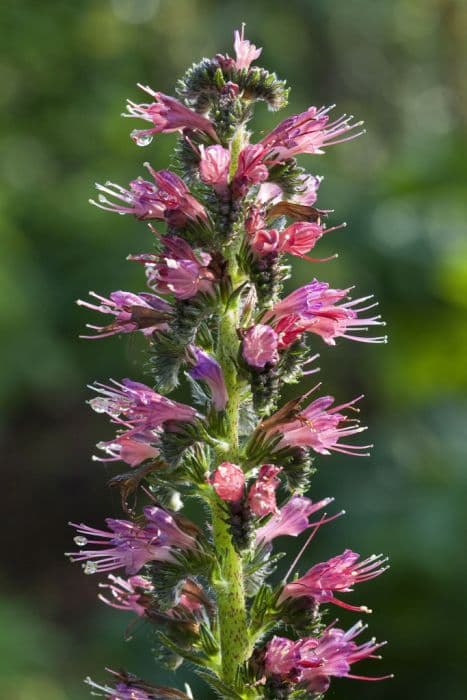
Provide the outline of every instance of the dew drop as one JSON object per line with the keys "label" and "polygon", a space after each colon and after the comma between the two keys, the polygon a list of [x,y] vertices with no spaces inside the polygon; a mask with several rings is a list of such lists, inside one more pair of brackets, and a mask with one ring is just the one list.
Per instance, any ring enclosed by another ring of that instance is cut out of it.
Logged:
{"label": "dew drop", "polygon": [[137,146],[143,147],[148,146],[153,140],[153,136],[146,134],[140,134],[139,130],[132,131],[130,136],[135,142]]}
{"label": "dew drop", "polygon": [[83,570],[86,575],[91,575],[97,572],[97,564],[93,562],[89,561],[84,564],[83,565]]}
{"label": "dew drop", "polygon": [[76,536],[75,538],[74,536],[74,541],[77,546],[81,547],[85,546],[88,542],[87,538],[83,536]]}

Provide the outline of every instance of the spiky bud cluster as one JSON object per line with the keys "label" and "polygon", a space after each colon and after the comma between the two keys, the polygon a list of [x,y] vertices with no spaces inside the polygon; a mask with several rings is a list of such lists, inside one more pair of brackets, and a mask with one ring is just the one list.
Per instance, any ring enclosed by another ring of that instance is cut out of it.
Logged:
{"label": "spiky bud cluster", "polygon": [[[140,104],[130,100],[124,116],[145,121],[147,128],[130,132],[135,144],[148,147],[156,134],[177,132],[177,173],[145,166],[149,174],[123,186],[112,183],[98,186],[97,206],[147,222],[153,251],[128,257],[142,266],[149,291],[92,293],[93,301],[77,303],[110,318],[106,325],[90,325],[93,339],[141,331],[147,343],[147,384],[126,379],[94,384],[90,408],[107,415],[116,427],[115,439],[98,443],[100,461],[123,462],[131,468],[114,476],[109,484],[120,489],[123,518],[108,518],[104,529],[77,523],[72,561],[80,562],[87,574],[106,573],[99,598],[111,607],[135,614],[153,630],[160,657],[172,670],[185,660],[223,698],[299,698],[323,696],[334,676],[356,678],[351,665],[365,658],[374,658],[380,643],[354,641],[365,627],[359,622],[347,631],[323,622],[327,603],[367,614],[369,608],[346,601],[355,584],[378,576],[387,568],[381,555],[365,558],[347,549],[299,575],[296,570],[303,548],[279,585],[270,583],[281,553],[275,542],[279,536],[295,537],[308,530],[307,547],[320,528],[344,513],[325,511],[334,499],[304,496],[315,468],[312,458],[337,452],[365,456],[370,446],[352,442],[362,430],[354,406],[361,397],[336,405],[333,397],[308,393],[281,405],[281,387],[318,371],[313,340],[334,347],[340,338],[366,342],[385,342],[385,337],[366,337],[368,327],[382,325],[381,317],[366,313],[376,305],[367,297],[351,299],[351,288],[335,289],[317,279],[281,298],[283,283],[290,274],[290,255],[317,262],[308,255],[323,235],[342,226],[326,227],[327,212],[314,207],[321,178],[296,166],[297,154],[320,154],[326,147],[357,137],[359,124],[345,115],[331,122],[328,109],[312,107],[283,121],[259,142],[252,142],[248,125],[255,103],[264,100],[272,111],[286,106],[288,90],[275,74],[251,65],[262,52],[244,38],[243,30],[235,33],[235,58],[219,54],[191,67],[177,85],[179,100],[142,85],[147,101]],[[128,673],[112,671],[111,685],[87,680],[93,689],[111,700],[143,700],[192,697],[191,692],[152,685]],[[207,522],[194,523],[183,515],[184,500],[197,499],[204,503]],[[182,380],[191,391],[191,403],[182,403],[167,396]]]}

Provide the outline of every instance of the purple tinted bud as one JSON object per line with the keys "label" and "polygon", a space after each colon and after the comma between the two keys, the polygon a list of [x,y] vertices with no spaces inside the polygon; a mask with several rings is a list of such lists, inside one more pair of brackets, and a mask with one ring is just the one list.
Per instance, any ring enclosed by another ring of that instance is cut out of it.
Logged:
{"label": "purple tinted bud", "polygon": [[228,400],[228,397],[222,370],[219,364],[212,356],[195,346],[191,346],[190,351],[193,357],[194,365],[189,371],[189,375],[195,380],[205,382],[208,386],[210,390],[214,407],[218,411],[224,410]]}

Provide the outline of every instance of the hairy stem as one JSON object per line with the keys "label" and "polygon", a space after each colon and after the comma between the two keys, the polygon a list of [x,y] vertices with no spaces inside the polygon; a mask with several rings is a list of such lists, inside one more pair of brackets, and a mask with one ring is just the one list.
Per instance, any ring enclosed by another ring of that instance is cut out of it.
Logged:
{"label": "hairy stem", "polygon": [[[229,525],[226,521],[225,504],[219,500],[213,505],[212,512],[213,535],[219,566],[216,588],[223,677],[227,683],[234,683],[238,669],[248,657],[251,651],[249,640],[243,576],[242,559],[233,544]],[[238,301],[235,307],[222,311],[219,321],[219,333],[216,357],[222,368],[229,399],[226,408],[226,440],[229,445],[229,452],[223,458],[238,464],[238,438],[240,395],[240,390],[235,362],[239,347],[238,330]],[[235,285],[237,273],[236,250],[238,244],[234,239],[224,252],[228,265],[228,271],[232,281]],[[235,169],[244,134],[240,128],[232,144],[232,161]]]}

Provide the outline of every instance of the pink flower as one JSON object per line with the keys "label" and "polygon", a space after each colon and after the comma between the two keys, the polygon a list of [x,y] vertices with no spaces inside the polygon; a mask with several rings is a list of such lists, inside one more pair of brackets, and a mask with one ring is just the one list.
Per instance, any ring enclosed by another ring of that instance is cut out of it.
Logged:
{"label": "pink flower", "polygon": [[143,164],[149,171],[153,177],[158,188],[158,192],[160,196],[166,204],[165,217],[169,224],[176,226],[184,226],[187,220],[192,220],[207,221],[207,215],[204,208],[192,194],[181,178],[174,173],[168,170],[155,171],[148,163]]}
{"label": "pink flower", "polygon": [[109,573],[108,579],[111,583],[99,583],[100,589],[108,589],[110,597],[105,597],[102,593],[98,596],[101,601],[114,608],[135,613],[140,617],[144,616],[151,602],[151,594],[154,588],[151,582],[147,579],[141,576],[132,576],[127,580]]}
{"label": "pink flower", "polygon": [[131,430],[118,435],[111,441],[97,443],[97,447],[105,452],[108,457],[100,457],[94,456],[92,460],[103,462],[122,461],[133,467],[137,467],[143,462],[150,459],[155,459],[159,454],[159,449],[154,447],[152,443],[157,442],[158,436],[150,430],[140,432]]}
{"label": "pink flower", "polygon": [[342,554],[332,558],[326,562],[314,565],[305,575],[286,585],[281,594],[278,602],[282,602],[288,598],[309,597],[319,604],[329,602],[350,610],[370,612],[365,606],[353,606],[335,598],[335,592],[352,592],[354,584],[366,581],[376,577],[388,569],[383,564],[388,560],[381,555],[374,555],[358,563],[360,555],[346,548]]}
{"label": "pink flower", "polygon": [[310,174],[303,174],[300,179],[300,183],[297,188],[296,194],[292,197],[294,202],[307,206],[313,206],[317,199],[317,191],[323,179],[321,176],[314,176]]}
{"label": "pink flower", "polygon": [[[328,345],[335,345],[335,339],[341,337],[362,342],[387,342],[387,336],[366,338],[354,334],[366,330],[368,326],[385,325],[381,320],[380,315],[364,318],[359,318],[358,314],[375,307],[376,303],[359,308],[354,308],[370,299],[372,295],[351,301],[349,295],[350,289],[339,290],[330,288],[328,284],[315,279],[309,284],[296,290],[280,301],[265,315],[265,320],[275,319],[274,327],[280,338],[280,347],[286,347],[297,337],[305,332],[311,332],[321,336]],[[344,297],[350,301],[337,305]]]}
{"label": "pink flower", "polygon": [[201,156],[199,166],[201,180],[206,184],[210,185],[219,193],[225,192],[228,186],[229,171],[230,165],[230,151],[220,145],[213,145],[206,148],[202,145],[199,147]]}
{"label": "pink flower", "polygon": [[250,489],[248,495],[248,504],[252,512],[258,517],[263,517],[271,513],[278,513],[276,501],[276,490],[281,481],[277,476],[283,469],[272,464],[266,464],[261,467],[258,477]]}
{"label": "pink flower", "polygon": [[144,130],[134,130],[131,134],[131,138],[139,145],[148,145],[152,139],[153,135],[159,133],[169,133],[186,129],[198,130],[207,134],[213,139],[218,140],[216,132],[211,121],[194,111],[186,107],[176,99],[159,92],[155,92],[148,86],[137,84],[140,88],[154,98],[155,102],[138,104],[130,100],[127,101],[127,112],[122,116],[142,119],[153,124],[152,128]]}
{"label": "pink flower", "polygon": [[316,259],[307,257],[306,253],[315,246],[316,243],[324,234],[342,227],[343,225],[326,229],[321,223],[315,222],[295,222],[287,227],[279,233],[279,243],[278,250],[284,253],[288,253],[316,262]]}
{"label": "pink flower", "polygon": [[139,430],[160,428],[167,421],[193,422],[197,412],[191,407],[168,398],[159,394],[144,384],[125,379],[120,383],[111,379],[113,386],[107,385],[97,382],[89,387],[101,395],[93,399],[88,402],[97,413],[106,413],[117,423],[135,430]]}
{"label": "pink flower", "polygon": [[[335,499],[331,498],[326,498],[314,503],[309,498],[301,496],[294,496],[276,513],[275,513],[265,525],[257,529],[256,534],[256,541],[258,544],[271,542],[274,538],[285,535],[292,536],[296,536],[310,527],[318,523],[309,523],[309,517],[329,504]],[[324,524],[328,520],[321,520],[320,523]]]}
{"label": "pink flower", "polygon": [[300,411],[292,421],[276,424],[270,432],[278,432],[282,434],[282,438],[276,449],[284,447],[309,447],[319,454],[329,455],[333,451],[353,455],[368,456],[368,453],[361,453],[373,445],[354,445],[340,442],[341,439],[364,431],[367,427],[360,427],[358,419],[350,418],[339,412],[342,409],[352,406],[363,397],[358,397],[346,403],[330,408],[335,400],[333,396],[324,396],[314,400],[304,409]]}
{"label": "pink flower", "polygon": [[255,231],[253,236],[250,239],[250,244],[253,251],[261,257],[280,251],[281,245],[281,235],[276,229],[260,229]]}
{"label": "pink flower", "polygon": [[148,561],[162,561],[171,562],[175,561],[172,551],[174,547],[185,549],[193,549],[196,543],[194,538],[182,531],[169,513],[156,506],[146,506],[144,510],[145,524],[141,526],[130,521],[107,518],[106,523],[109,530],[99,530],[83,524],[70,523],[78,532],[75,542],[80,548],[89,545],[96,545],[102,549],[82,550],[67,554],[73,562],[82,562],[85,573],[105,572],[124,567],[128,575],[135,575]]}
{"label": "pink flower", "polygon": [[272,327],[264,324],[257,324],[246,331],[243,337],[242,348],[242,355],[249,366],[262,369],[267,365],[276,365],[279,359],[278,350],[278,338],[276,333]]}
{"label": "pink flower", "polygon": [[286,119],[282,122],[268,135],[260,142],[264,149],[269,167],[294,157],[300,153],[319,154],[324,153],[322,149],[326,146],[338,144],[355,138],[363,133],[362,131],[345,136],[349,131],[361,126],[362,122],[350,124],[352,118],[345,115],[330,123],[328,113],[332,107],[318,109],[313,106],[304,112]]}
{"label": "pink flower", "polygon": [[213,357],[196,346],[193,345],[189,347],[192,354],[194,365],[188,372],[193,379],[206,383],[209,388],[211,393],[213,406],[217,411],[221,411],[225,409],[228,399],[227,390],[225,384],[223,372],[219,364]]}
{"label": "pink flower", "polygon": [[331,677],[344,677],[371,681],[384,680],[393,676],[373,677],[358,676],[351,674],[351,665],[365,658],[380,658],[375,656],[375,651],[382,647],[385,643],[376,643],[374,639],[360,645],[353,641],[366,627],[359,622],[346,632],[334,627],[328,627],[319,638],[309,637],[293,642],[285,638],[275,637],[267,644],[265,658],[265,671],[267,676],[279,677],[283,681],[303,684],[313,693],[325,693],[329,688]]}
{"label": "pink flower", "polygon": [[262,48],[257,49],[255,45],[250,43],[248,40],[244,39],[244,31],[245,25],[242,24],[241,34],[237,29],[234,34],[234,47],[236,55],[235,65],[238,70],[242,70],[243,69],[248,70],[251,63],[261,55]]}
{"label": "pink flower", "polygon": [[[104,185],[96,184],[99,194],[98,201],[90,200],[92,204],[104,210],[124,214],[130,214],[141,220],[167,220],[169,224],[176,226],[185,226],[189,220],[207,222],[207,215],[205,209],[191,194],[184,182],[174,173],[167,170],[155,171],[148,162],[144,164],[156,182],[152,183],[140,178],[130,182],[129,189],[124,188],[117,184],[109,182]],[[109,195],[117,201],[110,200],[104,195]]]}
{"label": "pink flower", "polygon": [[149,286],[160,293],[167,294],[172,294],[178,299],[190,299],[200,292],[209,293],[213,291],[214,273],[208,268],[212,258],[208,253],[202,252],[196,253],[186,241],[176,236],[167,236],[163,237],[164,251],[158,255],[141,255],[129,256],[130,260],[144,263]]}
{"label": "pink flower", "polygon": [[267,166],[263,164],[263,159],[265,152],[263,147],[259,144],[250,144],[243,148],[239,154],[237,170],[232,183],[232,188],[234,196],[239,197],[244,196],[251,185],[259,184],[267,180],[269,173]]}
{"label": "pink flower", "polygon": [[88,293],[100,302],[98,305],[78,299],[77,304],[99,312],[115,316],[115,321],[107,326],[98,326],[87,324],[87,328],[97,331],[96,335],[89,336],[83,335],[79,337],[87,339],[101,338],[124,333],[128,333],[140,330],[146,335],[151,335],[154,331],[166,328],[172,310],[170,305],[158,296],[147,293],[134,294],[126,291],[114,291],[106,298],[93,292]]}
{"label": "pink flower", "polygon": [[224,462],[217,467],[211,478],[210,482],[219,497],[224,501],[233,502],[239,501],[243,497],[245,484],[245,478],[243,470],[237,465],[228,462]]}
{"label": "pink flower", "polygon": [[298,668],[300,660],[300,655],[295,642],[286,638],[274,636],[267,645],[264,660],[266,676],[277,676],[282,678],[286,678],[290,676],[294,669]]}
{"label": "pink flower", "polygon": [[176,689],[150,685],[134,676],[123,671],[116,672],[108,668],[106,670],[114,676],[116,680],[112,681],[112,686],[99,684],[88,678],[85,679],[85,683],[90,686],[92,695],[101,696],[108,700],[189,700],[189,696],[181,691]]}

